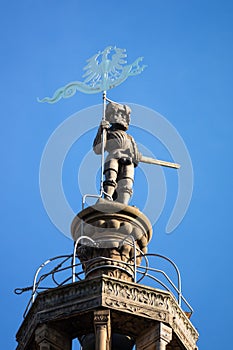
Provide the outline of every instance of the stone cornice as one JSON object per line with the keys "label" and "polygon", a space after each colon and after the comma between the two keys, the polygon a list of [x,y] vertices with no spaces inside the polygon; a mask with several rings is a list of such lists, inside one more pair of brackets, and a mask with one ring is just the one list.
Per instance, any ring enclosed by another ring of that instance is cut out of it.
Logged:
{"label": "stone cornice", "polygon": [[137,284],[117,280],[112,278],[111,279],[105,278],[103,280],[103,305],[110,308],[114,308],[126,312],[133,313],[136,315],[163,322],[169,324],[187,349],[193,350],[197,349],[196,343],[198,338],[198,333],[192,324],[178,304],[173,295],[169,292]]}
{"label": "stone cornice", "polygon": [[198,338],[198,334],[190,321],[181,309],[172,294],[168,292],[134,283],[117,279],[107,276],[100,277],[82,281],[45,291],[39,294],[23,322],[17,334],[17,339],[19,343],[17,350],[26,349],[22,345],[28,343],[38,325],[49,321],[51,323],[63,320],[68,323],[83,316],[84,313],[92,312],[101,308],[110,309],[112,314],[117,313],[123,313],[125,318],[132,317],[147,319],[151,321],[158,321],[170,325],[176,335],[188,350],[193,350],[197,349],[196,342]]}

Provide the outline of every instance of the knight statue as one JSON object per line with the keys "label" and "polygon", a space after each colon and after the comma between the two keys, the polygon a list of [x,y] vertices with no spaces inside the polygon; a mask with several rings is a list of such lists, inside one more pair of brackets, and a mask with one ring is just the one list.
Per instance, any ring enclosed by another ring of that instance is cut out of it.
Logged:
{"label": "knight statue", "polygon": [[106,136],[104,140],[104,148],[108,153],[104,166],[104,176],[105,174],[104,188],[105,198],[119,202],[127,205],[133,193],[132,189],[134,180],[134,169],[138,164],[141,156],[138,150],[137,145],[133,137],[126,133],[130,123],[130,117],[131,109],[126,105],[111,102],[107,104],[105,114],[105,119],[101,122],[96,136],[93,145],[94,152],[97,154],[101,154],[102,146],[102,133],[104,128],[106,131]]}

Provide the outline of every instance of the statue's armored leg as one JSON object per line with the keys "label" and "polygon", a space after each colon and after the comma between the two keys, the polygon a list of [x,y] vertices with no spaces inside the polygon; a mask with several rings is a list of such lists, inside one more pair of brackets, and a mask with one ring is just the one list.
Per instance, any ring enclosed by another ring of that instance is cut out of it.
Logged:
{"label": "statue's armored leg", "polygon": [[116,201],[127,205],[133,193],[132,187],[133,185],[133,180],[129,178],[124,178],[126,179],[121,179],[118,183],[117,189],[116,190],[117,194],[117,198]]}
{"label": "statue's armored leg", "polygon": [[106,181],[105,179],[104,184],[105,199],[106,197],[108,200],[110,196],[112,198],[115,191],[116,186],[117,184],[116,180],[117,176],[117,173],[116,172],[112,170],[108,170],[105,174]]}
{"label": "statue's armored leg", "polygon": [[117,184],[118,166],[119,168],[118,160],[114,159],[109,160],[111,161],[106,162],[104,171],[105,177],[104,186],[105,198],[109,199],[112,198],[116,188]]}
{"label": "statue's armored leg", "polygon": [[116,191],[117,195],[116,201],[127,205],[131,197],[133,192],[132,187],[133,187],[134,171],[134,164],[126,165],[122,165],[121,163],[120,167],[117,180],[117,187]]}

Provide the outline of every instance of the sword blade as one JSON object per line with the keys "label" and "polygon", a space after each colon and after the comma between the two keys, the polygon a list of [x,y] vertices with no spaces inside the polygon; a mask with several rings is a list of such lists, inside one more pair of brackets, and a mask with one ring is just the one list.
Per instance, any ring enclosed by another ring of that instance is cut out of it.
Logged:
{"label": "sword blade", "polygon": [[140,161],[141,162],[151,164],[163,166],[171,168],[179,169],[180,168],[180,164],[169,162],[165,161],[152,158],[151,157],[141,156]]}

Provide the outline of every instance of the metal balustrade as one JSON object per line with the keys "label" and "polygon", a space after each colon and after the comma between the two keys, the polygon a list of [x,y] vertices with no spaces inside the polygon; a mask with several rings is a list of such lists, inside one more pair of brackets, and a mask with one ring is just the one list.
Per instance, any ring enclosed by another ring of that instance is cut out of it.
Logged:
{"label": "metal balustrade", "polygon": [[[85,245],[90,247],[101,248],[102,243],[106,243],[105,241],[97,242],[87,236],[82,236],[75,242],[72,254],[66,255],[61,255],[48,259],[39,266],[35,273],[32,285],[24,288],[17,288],[13,291],[18,295],[31,290],[30,298],[23,316],[25,317],[30,307],[33,303],[38,293],[43,291],[79,281],[85,279],[85,273],[83,267],[99,261],[101,261],[101,266],[95,266],[86,272],[86,276],[95,270],[114,267],[128,274],[135,283],[140,283],[147,278],[155,282],[161,287],[170,292],[175,296],[180,307],[183,301],[189,313],[193,314],[193,309],[184,297],[182,293],[181,284],[181,276],[177,265],[169,258],[163,255],[155,253],[144,254],[137,246],[133,236],[129,235],[119,243],[119,251],[124,244],[131,245],[133,248],[134,257],[128,262],[117,260],[102,256],[87,260],[81,263],[76,263],[76,252],[79,244]],[[152,265],[152,258],[156,258],[168,262],[173,269],[176,276],[176,281],[174,282],[164,270],[149,266]],[[137,258],[142,258],[142,264],[138,265],[136,264]],[[114,265],[114,263],[120,264],[121,266]],[[41,273],[47,268],[47,272]],[[164,279],[162,281],[160,276]]]}

